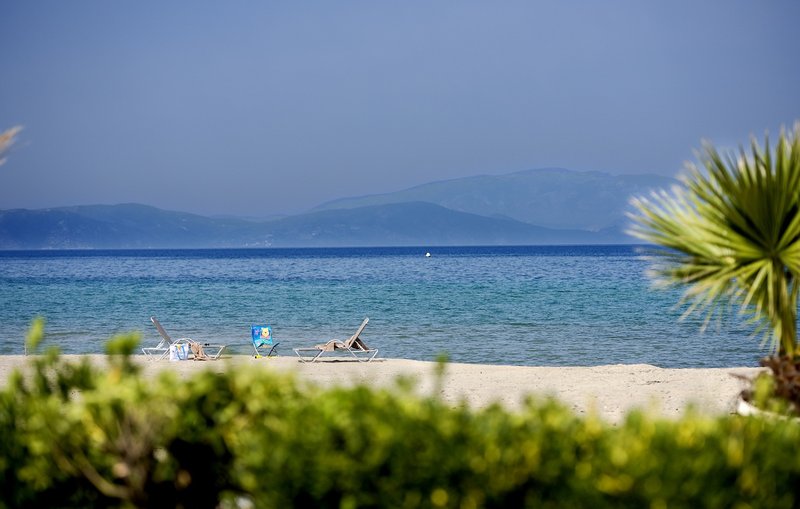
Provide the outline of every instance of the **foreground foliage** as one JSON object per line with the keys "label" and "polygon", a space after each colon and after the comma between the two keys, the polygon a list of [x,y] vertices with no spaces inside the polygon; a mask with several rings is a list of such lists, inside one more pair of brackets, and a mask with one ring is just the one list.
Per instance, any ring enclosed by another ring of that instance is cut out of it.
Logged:
{"label": "foreground foliage", "polygon": [[392,390],[371,390],[365,387],[310,390],[288,376],[271,373],[266,364],[254,369],[230,369],[221,374],[206,372],[181,382],[169,371],[150,383],[141,377],[129,356],[137,340],[127,336],[111,341],[109,365],[100,371],[85,362],[69,365],[54,352],[35,358],[25,376],[15,374],[0,395],[0,507],[237,507],[460,507],[796,507],[800,502],[800,457],[796,453],[800,429],[793,421],[735,417],[713,419],[690,415],[678,421],[664,421],[635,412],[616,428],[591,417],[581,419],[554,401],[529,401],[522,412],[513,414],[498,407],[475,410],[450,407],[439,400],[414,397],[407,383],[399,382]]}

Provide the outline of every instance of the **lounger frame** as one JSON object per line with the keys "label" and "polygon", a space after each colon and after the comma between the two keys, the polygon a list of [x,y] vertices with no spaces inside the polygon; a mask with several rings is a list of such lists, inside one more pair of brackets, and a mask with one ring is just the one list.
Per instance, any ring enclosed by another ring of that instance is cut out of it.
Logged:
{"label": "lounger frame", "polygon": [[166,358],[169,354],[169,347],[173,345],[197,343],[203,347],[203,350],[209,359],[214,360],[218,359],[227,345],[200,342],[187,337],[173,340],[154,315],[149,318],[158,331],[162,339],[155,347],[143,347],[141,352],[149,358],[161,360]]}
{"label": "lounger frame", "polygon": [[316,361],[325,353],[348,353],[356,360],[360,362],[371,362],[377,355],[378,349],[369,349],[360,337],[370,318],[365,318],[355,334],[345,341],[333,339],[325,343],[311,347],[293,348],[294,352],[299,358],[303,362],[311,363]]}

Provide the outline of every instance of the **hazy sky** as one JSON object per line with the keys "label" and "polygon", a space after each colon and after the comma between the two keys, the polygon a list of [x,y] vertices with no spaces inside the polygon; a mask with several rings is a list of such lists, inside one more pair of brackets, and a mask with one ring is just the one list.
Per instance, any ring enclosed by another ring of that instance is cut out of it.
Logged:
{"label": "hazy sky", "polygon": [[676,174],[704,137],[720,145],[735,144],[800,120],[800,44],[797,34],[800,6],[797,0],[731,1],[548,1],[266,2],[15,0],[0,5],[0,132],[15,125],[25,126],[5,165],[0,166],[0,209],[131,202],[206,214],[264,215],[300,211],[337,197],[392,191],[435,180],[553,166],[618,173]]}

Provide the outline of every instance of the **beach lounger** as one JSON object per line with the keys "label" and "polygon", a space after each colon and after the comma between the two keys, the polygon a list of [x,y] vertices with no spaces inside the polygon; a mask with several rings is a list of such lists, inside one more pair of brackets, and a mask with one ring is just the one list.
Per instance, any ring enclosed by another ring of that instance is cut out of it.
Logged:
{"label": "beach lounger", "polygon": [[177,346],[187,344],[195,360],[217,360],[227,345],[206,343],[201,343],[190,338],[181,338],[173,340],[166,331],[157,319],[154,316],[150,318],[162,338],[156,347],[148,347],[142,348],[142,352],[147,356],[159,359],[165,359],[169,354],[170,350],[170,346]]}
{"label": "beach lounger", "polygon": [[[263,356],[270,357],[274,354],[277,354],[277,347],[279,343],[273,342],[273,337],[272,330],[270,325],[251,325],[251,337],[253,346],[255,353],[255,358],[259,358]],[[261,353],[265,351],[269,352],[265,356]],[[260,347],[263,350],[259,350]]]}
{"label": "beach lounger", "polygon": [[377,355],[378,350],[369,348],[360,337],[369,320],[366,317],[356,332],[348,339],[344,341],[334,339],[322,344],[311,347],[295,348],[294,351],[301,361],[306,362],[313,362],[320,358],[324,352],[338,352],[351,354],[354,358],[360,362],[369,362]]}
{"label": "beach lounger", "polygon": [[169,352],[169,347],[171,343],[162,337],[158,344],[153,347],[142,347],[142,351],[145,356],[161,359],[165,358]]}

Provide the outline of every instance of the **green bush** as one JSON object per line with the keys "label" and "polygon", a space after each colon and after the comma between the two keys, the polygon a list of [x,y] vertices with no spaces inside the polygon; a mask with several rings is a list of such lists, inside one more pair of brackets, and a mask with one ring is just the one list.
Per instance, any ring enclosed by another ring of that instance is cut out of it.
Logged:
{"label": "green bush", "polygon": [[677,421],[658,420],[644,413],[632,413],[616,428],[594,417],[579,418],[553,400],[530,400],[521,412],[511,413],[497,406],[476,410],[453,408],[437,399],[414,397],[407,383],[399,382],[390,390],[373,390],[363,387],[324,389],[304,387],[290,376],[275,374],[266,369],[232,369],[220,374],[205,372],[183,382],[168,371],[148,383],[129,359],[137,338],[125,337],[111,341],[108,367],[97,369],[87,363],[67,364],[54,352],[34,358],[25,375],[14,374],[0,393],[0,485],[3,507],[231,507],[249,504],[254,507],[596,507],[797,507],[800,503],[799,425],[790,420],[688,415]]}

